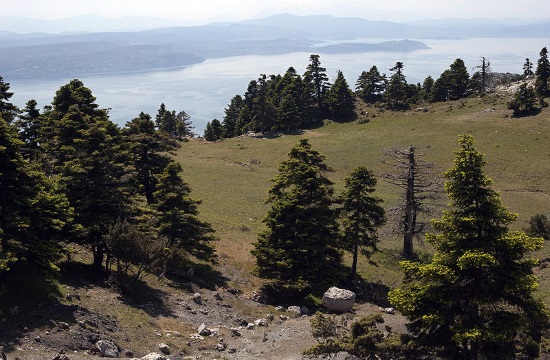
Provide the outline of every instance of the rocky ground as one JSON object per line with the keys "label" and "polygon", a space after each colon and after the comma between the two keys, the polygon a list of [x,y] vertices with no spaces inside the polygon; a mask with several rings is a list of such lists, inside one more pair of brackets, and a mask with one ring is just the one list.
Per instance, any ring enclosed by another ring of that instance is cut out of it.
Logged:
{"label": "rocky ground", "polygon": [[[80,286],[62,285],[64,296],[59,300],[41,304],[35,307],[14,306],[0,324],[0,343],[8,359],[55,359],[63,360],[98,359],[101,355],[96,345],[100,341],[115,344],[116,356],[122,358],[139,358],[152,352],[161,353],[160,344],[166,344],[167,359],[302,359],[301,352],[315,343],[310,330],[311,313],[319,309],[303,309],[307,314],[299,314],[287,308],[268,306],[253,300],[255,294],[244,294],[231,288],[213,290],[202,288],[180,289],[164,282],[158,282],[156,289],[148,288],[151,293],[146,296],[124,296],[107,286],[88,285]],[[351,312],[338,315],[338,321],[344,326],[353,320],[370,313],[382,311],[377,305],[367,302],[355,305]],[[399,314],[384,314],[385,322],[396,332],[404,331],[404,320]]]}

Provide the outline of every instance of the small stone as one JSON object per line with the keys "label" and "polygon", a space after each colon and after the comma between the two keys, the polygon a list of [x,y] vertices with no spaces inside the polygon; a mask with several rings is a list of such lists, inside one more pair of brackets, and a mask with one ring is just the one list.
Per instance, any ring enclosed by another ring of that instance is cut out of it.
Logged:
{"label": "small stone", "polygon": [[267,319],[265,319],[261,318],[263,319],[258,319],[254,322],[255,326],[259,326],[264,327],[268,326],[268,322]]}
{"label": "small stone", "polygon": [[34,339],[36,340],[34,341],[40,342],[41,341],[41,337],[37,335],[37,337],[36,335]]}
{"label": "small stone", "polygon": [[391,315],[395,314],[395,309],[391,307],[387,308],[385,308],[384,311],[386,314],[391,314]]}
{"label": "small stone", "polygon": [[289,306],[287,309],[288,312],[290,312],[294,313],[294,316],[297,317],[301,316],[302,315],[301,310],[302,309],[298,306]]}
{"label": "small stone", "polygon": [[163,353],[167,355],[171,354],[170,353],[170,349],[168,345],[164,343],[162,343],[158,345],[159,350]]}
{"label": "small stone", "polygon": [[118,348],[112,341],[108,340],[99,340],[95,345],[98,350],[99,350],[102,357],[116,358],[119,357],[119,353]]}
{"label": "small stone", "polygon": [[65,322],[59,322],[58,325],[58,329],[61,330],[65,330],[69,329],[69,324]]}
{"label": "small stone", "polygon": [[215,299],[219,301],[223,300],[223,299],[220,293],[216,292],[214,296]]}
{"label": "small stone", "polygon": [[289,319],[289,317],[284,315],[281,315],[279,316],[280,320],[285,321]]}
{"label": "small stone", "polygon": [[207,324],[202,323],[198,328],[198,334],[202,336],[210,336],[212,332],[211,331],[206,325]]}
{"label": "small stone", "polygon": [[303,306],[300,310],[301,310],[301,314],[304,315],[309,315],[310,313],[309,309],[307,307]]}
{"label": "small stone", "polygon": [[235,327],[231,327],[233,328],[230,328],[232,335],[235,336],[239,337],[241,336],[240,329]]}
{"label": "small stone", "polygon": [[204,340],[204,337],[197,333],[195,334],[193,334],[189,337],[193,340]]}
{"label": "small stone", "polygon": [[278,306],[274,309],[277,311],[285,311],[285,308],[282,306]]}
{"label": "small stone", "polygon": [[125,350],[124,351],[124,355],[128,358],[130,358],[134,356],[134,352],[132,350],[128,349],[127,349]]}
{"label": "small stone", "polygon": [[266,316],[267,320],[272,321],[274,320],[274,315],[272,314],[267,314]]}
{"label": "small stone", "polygon": [[197,304],[202,304],[202,297],[200,293],[195,293],[193,296],[192,300]]}
{"label": "small stone", "polygon": [[236,353],[236,349],[234,348],[230,348],[228,351],[228,353],[232,354]]}
{"label": "small stone", "polygon": [[221,351],[219,352],[224,351],[226,350],[226,344],[224,343],[218,343],[216,346],[216,350]]}

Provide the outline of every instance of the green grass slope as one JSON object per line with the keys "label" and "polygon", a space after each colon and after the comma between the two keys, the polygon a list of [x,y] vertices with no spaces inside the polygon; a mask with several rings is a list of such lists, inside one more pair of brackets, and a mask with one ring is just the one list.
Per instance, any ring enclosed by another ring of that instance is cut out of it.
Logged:
{"label": "green grass slope", "polygon": [[[327,175],[334,181],[337,191],[343,187],[343,179],[357,166],[365,166],[380,174],[390,170],[382,161],[386,149],[415,145],[423,155],[423,160],[435,163],[440,170],[447,170],[452,164],[454,153],[458,148],[458,134],[472,133],[478,150],[485,154],[487,175],[494,180],[494,188],[501,193],[504,205],[520,216],[511,229],[518,230],[527,225],[527,220],[536,213],[550,214],[550,109],[546,108],[539,115],[522,118],[510,118],[511,112],[506,109],[507,96],[496,95],[483,98],[430,105],[428,112],[419,111],[391,112],[369,107],[359,102],[357,111],[367,111],[369,121],[361,124],[356,121],[342,124],[327,121],[323,127],[306,131],[301,134],[285,135],[275,138],[235,138],[212,143],[196,139],[184,144],[176,156],[184,168],[184,176],[193,189],[192,196],[203,200],[200,210],[203,218],[212,223],[220,240],[216,245],[220,259],[220,270],[241,279],[242,285],[251,289],[260,282],[250,274],[255,262],[249,251],[263,225],[262,220],[268,208],[264,201],[277,168],[301,137],[308,138],[314,148],[327,157],[326,163],[334,170]],[[401,276],[398,264],[401,240],[398,236],[384,235],[381,240],[381,252],[374,257],[377,267],[361,262],[359,271],[369,282],[382,282],[392,288],[400,282]],[[379,179],[377,194],[385,200],[384,207],[389,208],[399,201],[400,189]],[[542,268],[536,270],[541,282],[541,293],[550,304],[550,271]],[[541,258],[550,257],[550,245],[535,255]],[[430,253],[429,246],[418,243],[415,248],[421,252]],[[441,206],[448,200],[443,195]]]}

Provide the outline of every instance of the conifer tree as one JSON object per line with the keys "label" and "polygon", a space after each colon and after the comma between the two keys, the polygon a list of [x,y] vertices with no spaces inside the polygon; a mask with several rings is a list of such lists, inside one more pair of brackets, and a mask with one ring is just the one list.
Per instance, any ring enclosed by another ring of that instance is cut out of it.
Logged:
{"label": "conifer tree", "polygon": [[548,95],[548,83],[550,79],[550,62],[548,58],[548,51],[545,46],[540,53],[540,57],[537,63],[537,68],[535,73],[536,77],[535,85],[535,89],[539,96],[543,97]]}
{"label": "conifer tree", "polygon": [[10,87],[10,83],[6,83],[0,75],[0,116],[10,125],[19,111],[18,108],[14,104],[9,101],[13,95],[13,93],[9,91]]}
{"label": "conifer tree", "polygon": [[533,63],[531,62],[529,58],[526,58],[523,67],[523,71],[524,76],[530,76],[534,75],[534,72],[532,71],[533,67]]}
{"label": "conifer tree", "polygon": [[319,55],[312,54],[309,59],[311,63],[307,66],[307,70],[304,77],[308,83],[309,82],[313,85],[314,93],[314,97],[316,101],[318,111],[323,111],[323,99],[326,91],[329,87],[328,81],[328,77],[326,74],[326,68],[321,66],[320,57]]}
{"label": "conifer tree", "polygon": [[21,152],[22,142],[18,139],[15,128],[0,117],[0,274],[9,270],[11,266],[18,263],[36,267],[47,270],[55,268],[54,261],[60,257],[62,245],[61,240],[66,235],[72,220],[72,212],[66,196],[58,190],[55,178],[47,178],[40,169],[24,160]]}
{"label": "conifer tree", "polygon": [[264,220],[267,228],[259,234],[252,253],[256,258],[258,276],[284,281],[294,286],[318,284],[329,279],[340,263],[341,257],[338,236],[337,211],[333,208],[334,198],[333,183],[322,174],[329,169],[324,162],[325,157],[313,150],[307,139],[303,139],[290,151],[288,159],[279,166],[279,174],[275,177],[267,201],[272,205]]}
{"label": "conifer tree", "polygon": [[395,66],[389,69],[395,73],[390,77],[385,94],[387,102],[390,108],[395,109],[408,107],[408,104],[406,102],[406,90],[407,84],[406,79],[403,73],[403,69],[404,67],[403,62],[396,62]]}
{"label": "conifer tree", "polygon": [[211,225],[199,219],[198,205],[202,202],[201,201],[190,198],[191,189],[189,185],[182,179],[181,174],[183,170],[180,163],[172,162],[167,165],[159,179],[157,190],[154,194],[156,201],[155,208],[158,213],[158,224],[159,234],[167,238],[170,246],[183,251],[187,254],[201,260],[212,261],[215,257],[215,252],[212,243],[215,239]]}
{"label": "conifer tree", "polygon": [[527,83],[522,83],[514,95],[512,99],[508,104],[509,109],[513,110],[515,116],[522,116],[531,114],[536,108],[535,105],[537,101],[536,93],[533,87],[528,85]]}
{"label": "conifer tree", "polygon": [[152,204],[155,202],[154,195],[158,181],[158,177],[162,174],[165,168],[171,161],[171,152],[175,150],[179,145],[175,139],[171,137],[164,131],[156,130],[150,115],[141,112],[138,117],[127,123],[122,132],[126,138],[128,149],[130,153],[131,163],[135,168],[136,174],[136,179],[138,183],[139,193],[145,196],[148,204]]}
{"label": "conifer tree", "polygon": [[356,275],[358,256],[360,251],[369,261],[371,256],[377,249],[377,245],[379,241],[377,234],[377,229],[385,223],[385,210],[381,207],[382,199],[372,196],[377,182],[373,172],[364,167],[359,167],[352,172],[349,177],[345,179],[345,189],[341,197],[342,203],[343,235],[343,242],[346,250],[351,251],[353,256],[350,280]]}
{"label": "conifer tree", "polygon": [[29,100],[19,116],[15,123],[20,137],[23,140],[25,149],[28,157],[30,157],[37,152],[39,147],[38,140],[40,132],[41,122],[39,109],[37,107],[38,103],[34,100]]}
{"label": "conifer tree", "polygon": [[532,238],[523,233],[509,231],[508,226],[516,219],[516,215],[508,211],[502,204],[499,194],[490,187],[492,182],[484,173],[485,159],[475,148],[473,138],[468,135],[461,135],[460,148],[455,154],[454,166],[445,173],[447,180],[445,187],[450,200],[449,209],[444,211],[441,219],[432,221],[437,234],[428,234],[427,240],[436,249],[431,263],[424,264],[407,261],[401,263],[405,273],[403,285],[389,294],[389,301],[411,321],[409,328],[419,342],[425,345],[438,346],[450,357],[464,359],[510,359],[524,356],[535,357],[541,337],[541,331],[548,325],[548,312],[544,305],[533,296],[538,284],[531,268],[537,262],[526,255],[542,247],[542,239]]}
{"label": "conifer tree", "polygon": [[386,84],[386,78],[385,74],[381,74],[376,66],[372,66],[368,72],[363,71],[359,77],[356,83],[356,90],[361,98],[366,101],[372,102],[376,101],[381,100],[385,90]]}
{"label": "conifer tree", "polygon": [[454,100],[460,99],[466,96],[468,88],[469,75],[463,60],[458,57],[450,66],[449,73],[447,78],[448,84],[448,93],[449,99]]}
{"label": "conifer tree", "polygon": [[324,100],[324,104],[332,119],[348,118],[354,113],[355,105],[355,97],[348,84],[342,72],[338,70],[337,76],[334,82],[327,91]]}

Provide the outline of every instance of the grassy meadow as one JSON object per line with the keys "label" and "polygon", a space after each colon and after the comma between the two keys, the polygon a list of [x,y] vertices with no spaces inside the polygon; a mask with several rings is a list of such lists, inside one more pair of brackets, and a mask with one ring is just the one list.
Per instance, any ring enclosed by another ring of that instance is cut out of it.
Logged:
{"label": "grassy meadow", "polygon": [[[184,166],[184,177],[193,189],[192,196],[203,201],[199,208],[202,217],[213,225],[220,240],[216,243],[220,270],[239,279],[241,289],[252,289],[261,282],[250,274],[255,262],[249,251],[263,225],[262,220],[269,206],[264,201],[277,168],[300,138],[308,138],[313,148],[326,156],[326,162],[333,170],[327,176],[334,182],[337,193],[343,188],[343,180],[356,167],[365,166],[378,174],[392,170],[382,163],[384,151],[394,147],[415,146],[422,160],[435,163],[440,172],[452,166],[454,151],[458,149],[458,136],[463,133],[473,134],[478,150],[485,155],[487,175],[495,181],[493,187],[501,193],[504,205],[520,216],[511,229],[518,230],[526,226],[529,218],[536,213],[550,214],[550,108],[545,108],[539,115],[522,118],[511,118],[511,111],[506,109],[507,95],[491,95],[484,98],[430,105],[428,112],[416,111],[390,112],[357,103],[357,112],[368,111],[368,122],[337,123],[326,121],[324,126],[297,134],[287,134],[274,138],[233,138],[213,143],[193,138],[178,151],[177,159]],[[381,282],[392,288],[400,283],[401,273],[398,265],[402,239],[382,230],[381,251],[373,257],[379,266],[368,265],[363,259],[357,271],[369,282]],[[383,199],[386,209],[399,203],[400,189],[379,179],[376,194]],[[540,293],[550,305],[550,269],[535,269],[541,282]],[[431,253],[428,245],[417,242],[415,246],[420,253]],[[535,256],[541,258],[550,257],[550,243]],[[447,199],[443,194],[440,205],[446,205]]]}

